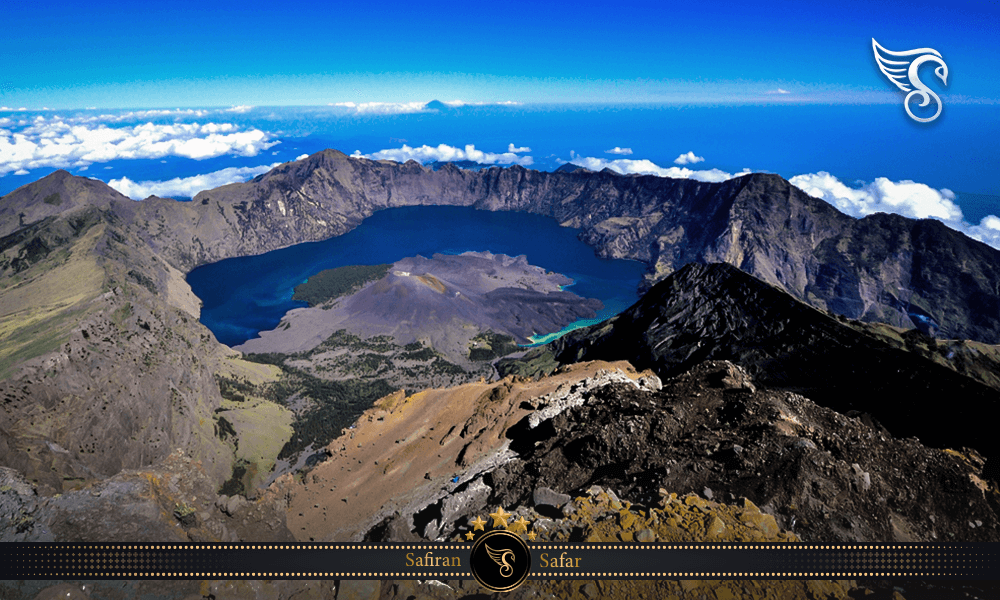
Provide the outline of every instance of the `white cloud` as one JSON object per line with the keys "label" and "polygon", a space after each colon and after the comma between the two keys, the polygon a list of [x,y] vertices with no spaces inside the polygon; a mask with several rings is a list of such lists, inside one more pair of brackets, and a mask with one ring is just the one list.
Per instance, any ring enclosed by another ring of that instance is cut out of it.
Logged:
{"label": "white cloud", "polygon": [[442,144],[436,147],[426,145],[414,148],[404,144],[400,149],[385,149],[371,154],[363,155],[357,150],[352,156],[356,158],[367,158],[375,160],[391,160],[402,163],[410,160],[414,160],[423,164],[428,162],[441,161],[446,162],[467,160],[483,164],[497,164],[501,165],[518,164],[524,166],[530,166],[534,159],[530,156],[520,156],[512,152],[500,153],[488,153],[476,149],[474,145],[466,145],[464,149]]}
{"label": "white cloud", "polygon": [[477,102],[471,102],[459,100],[454,100],[450,101],[442,101],[443,104],[451,107],[474,106],[521,106],[523,103],[515,101],[484,102],[481,101]]}
{"label": "white cloud", "polygon": [[[434,112],[434,109],[427,109],[428,101],[398,103],[390,102],[365,102],[361,103],[347,102],[328,103],[329,106],[348,109],[356,114],[370,115],[389,115]],[[470,102],[459,100],[441,101],[441,104],[454,108],[459,108],[465,106],[518,106],[522,103],[511,101],[489,102]]]}
{"label": "white cloud", "polygon": [[146,119],[156,117],[178,116],[193,117],[203,117],[208,115],[211,111],[194,109],[155,109],[153,110],[136,111],[124,113],[117,116],[122,120],[135,118],[138,119]]}
{"label": "white cloud", "polygon": [[935,218],[946,222],[961,221],[963,212],[954,201],[956,195],[947,189],[936,190],[924,184],[906,180],[895,182],[883,177],[855,188],[849,187],[828,172],[821,172],[795,176],[788,181],[814,197],[821,198],[846,213],[856,217],[861,217],[878,212],[893,213],[916,219]]}
{"label": "white cloud", "polygon": [[301,154],[303,155],[299,155],[295,160],[297,161],[302,160],[309,157],[309,154]]}
{"label": "white cloud", "polygon": [[995,248],[1000,250],[1000,218],[995,215],[988,215],[981,220],[979,225],[975,226],[969,226],[965,232],[966,234]]}
{"label": "white cloud", "polygon": [[972,225],[966,221],[960,207],[955,202],[955,194],[946,188],[935,189],[925,184],[907,180],[895,182],[881,176],[870,183],[860,182],[857,187],[850,187],[829,173],[821,171],[816,173],[799,175],[791,178],[790,182],[812,196],[822,199],[847,214],[858,218],[878,212],[891,213],[917,219],[933,218],[966,235],[1000,249],[1000,218],[994,215],[988,215],[981,220],[979,225]]}
{"label": "white cloud", "polygon": [[163,181],[150,181],[134,182],[126,177],[108,181],[108,185],[125,195],[134,199],[141,199],[154,195],[164,197],[192,197],[201,191],[236,182],[243,182],[253,177],[267,172],[282,163],[275,163],[271,165],[263,165],[256,167],[232,167],[209,173]]}
{"label": "white cloud", "polygon": [[608,154],[621,155],[629,155],[633,154],[633,150],[630,148],[622,148],[617,146],[604,152]]}
{"label": "white cloud", "polygon": [[393,103],[377,102],[356,103],[351,102],[330,103],[331,106],[350,109],[357,114],[391,115],[398,114],[410,114],[414,113],[427,112],[426,106],[426,102]]}
{"label": "white cloud", "polygon": [[198,109],[154,109],[150,110],[129,111],[110,114],[90,115],[83,115],[65,118],[55,116],[51,118],[63,120],[69,123],[87,123],[110,122],[117,123],[150,119],[159,119],[172,117],[176,120],[187,118],[201,118],[209,115],[213,111]]}
{"label": "white cloud", "polygon": [[678,179],[690,179],[707,182],[719,182],[750,173],[749,169],[744,169],[741,173],[731,174],[718,169],[704,170],[696,170],[680,167],[663,168],[647,159],[620,159],[610,160],[601,158],[576,156],[573,152],[569,162],[593,171],[599,171],[607,168],[622,174],[649,174]]}
{"label": "white cloud", "polygon": [[530,152],[531,148],[526,146],[524,147],[517,147],[511,142],[508,147],[508,153],[521,153]]}
{"label": "white cloud", "polygon": [[121,127],[74,123],[56,116],[51,118],[37,117],[21,131],[0,135],[0,176],[12,171],[42,167],[82,167],[93,163],[122,159],[154,159],[169,156],[178,156],[197,160],[225,155],[253,156],[281,142],[270,140],[265,132],[256,129],[242,130],[239,126],[227,123],[186,123],[156,124],[149,122],[140,125]]}
{"label": "white cloud", "polygon": [[782,95],[786,94],[790,94],[791,92],[787,90],[780,88],[775,89],[777,90],[773,90],[766,92],[769,94],[778,94]]}
{"label": "white cloud", "polygon": [[680,155],[674,160],[674,163],[680,165],[693,164],[705,161],[705,158],[697,156],[691,151],[688,152]]}
{"label": "white cloud", "polygon": [[15,174],[13,175],[17,175],[21,176],[29,174],[29,171],[28,171],[24,169],[19,169],[13,173]]}
{"label": "white cloud", "polygon": [[241,113],[239,114],[250,112],[253,108],[252,106],[244,105],[238,105],[224,110],[224,112]]}

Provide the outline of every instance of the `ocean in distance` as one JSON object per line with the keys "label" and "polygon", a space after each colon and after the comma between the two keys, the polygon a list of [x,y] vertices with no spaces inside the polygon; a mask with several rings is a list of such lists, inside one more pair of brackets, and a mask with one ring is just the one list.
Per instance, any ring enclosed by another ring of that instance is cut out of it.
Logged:
{"label": "ocean in distance", "polygon": [[592,249],[577,238],[578,230],[559,226],[553,218],[519,212],[489,212],[466,207],[420,206],[387,209],[377,212],[346,234],[318,242],[307,242],[255,256],[228,259],[197,268],[188,274],[187,281],[203,303],[201,320],[222,343],[232,346],[239,344],[277,326],[284,314],[305,304],[291,299],[296,286],[322,270],[347,265],[391,263],[406,257],[418,255],[429,257],[435,253],[458,254],[468,251],[487,251],[515,256],[525,255],[529,263],[565,275],[574,281],[570,290],[579,296],[600,299],[605,305],[595,319],[573,323],[559,332],[540,332],[532,339],[537,343],[546,343],[569,330],[605,320],[627,308],[638,299],[638,286],[646,266],[636,261],[597,258]]}

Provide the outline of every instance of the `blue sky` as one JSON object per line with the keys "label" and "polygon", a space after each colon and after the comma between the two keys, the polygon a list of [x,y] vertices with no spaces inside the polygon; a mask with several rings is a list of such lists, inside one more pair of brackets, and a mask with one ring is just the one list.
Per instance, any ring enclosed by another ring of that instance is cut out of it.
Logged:
{"label": "blue sky", "polygon": [[850,2],[686,3],[675,7],[663,2],[585,3],[508,2],[492,3],[434,1],[368,5],[360,3],[164,2],[146,4],[98,2],[31,2],[7,0],[2,9],[5,43],[0,65],[0,106],[37,108],[136,107],[324,104],[334,102],[445,100],[547,102],[891,102],[896,98],[873,65],[870,38],[893,50],[933,46],[943,53],[952,73],[948,90],[952,102],[1000,99],[999,9],[991,3],[919,2]]}
{"label": "blue sky", "polygon": [[[162,2],[152,4],[5,1],[0,8],[4,36],[0,61],[0,195],[60,168],[102,180],[137,200],[152,194],[179,197],[250,177],[324,148],[336,148],[362,157],[428,161],[462,159],[548,170],[570,161],[591,168],[719,181],[749,170],[774,172],[853,216],[889,211],[915,218],[934,218],[1000,249],[1000,5],[982,2],[693,3],[638,2],[557,4],[516,0],[502,3],[450,2],[362,3]],[[880,73],[871,51],[872,37],[889,50],[936,48],[950,67],[947,88],[924,66],[923,78],[942,98],[943,114],[931,124],[915,123],[903,111],[903,94]],[[452,103],[441,110],[424,106],[432,98]]]}

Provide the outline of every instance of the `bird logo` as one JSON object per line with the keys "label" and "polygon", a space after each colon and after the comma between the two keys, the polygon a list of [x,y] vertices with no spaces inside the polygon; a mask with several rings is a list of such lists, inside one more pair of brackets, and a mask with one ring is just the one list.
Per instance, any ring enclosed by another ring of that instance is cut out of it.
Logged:
{"label": "bird logo", "polygon": [[[907,113],[913,120],[924,123],[937,119],[942,110],[942,104],[939,96],[920,80],[918,71],[921,65],[928,62],[936,63],[940,65],[933,71],[947,87],[948,67],[939,52],[930,48],[922,48],[900,52],[889,51],[872,38],[872,45],[875,58],[881,72],[903,92],[908,92],[904,100],[904,107]],[[910,102],[914,96],[920,96],[920,107],[927,107],[932,101],[937,104],[937,109],[933,116],[922,118],[918,117],[911,111]]]}
{"label": "bird logo", "polygon": [[509,549],[495,550],[487,545],[485,547],[490,558],[500,566],[500,575],[503,577],[510,577],[513,573],[513,566],[506,561],[509,556],[511,562],[515,562],[514,552]]}

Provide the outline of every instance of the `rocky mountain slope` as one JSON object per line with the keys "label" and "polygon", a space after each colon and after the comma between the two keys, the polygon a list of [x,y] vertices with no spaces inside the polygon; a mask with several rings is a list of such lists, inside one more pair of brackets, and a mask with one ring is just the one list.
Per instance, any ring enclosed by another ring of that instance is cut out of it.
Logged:
{"label": "rocky mountain slope", "polygon": [[[220,414],[226,410],[231,422],[241,425],[254,421],[250,413],[281,413],[278,405],[225,406],[215,377],[226,372],[268,378],[258,367],[239,361],[236,353],[217,343],[198,321],[199,304],[179,272],[133,235],[110,208],[82,205],[69,199],[78,186],[92,195],[94,186],[57,173],[41,183],[41,191],[65,197],[66,214],[48,216],[0,239],[0,457],[0,464],[18,470],[47,493],[61,492],[112,476],[122,470],[152,465],[179,448],[201,461],[209,478],[218,485],[230,477],[236,454],[256,455],[258,449],[250,440],[283,435],[280,418],[262,422],[240,451],[219,432]],[[4,199],[17,203],[34,190],[29,186]],[[108,207],[117,201],[109,194]]]}
{"label": "rocky mountain slope", "polygon": [[[631,308],[601,324],[572,332],[548,347],[561,363],[583,360],[628,360],[638,368],[651,368],[662,377],[674,376],[705,360],[729,360],[746,369],[760,384],[799,393],[822,405],[846,413],[856,411],[870,414],[898,436],[918,436],[923,443],[937,447],[969,445],[990,458],[1000,458],[992,424],[979,416],[995,412],[1000,406],[1000,390],[994,377],[1000,370],[996,347],[985,353],[964,343],[934,340],[915,331],[904,334],[851,321],[812,307],[725,263],[687,265],[653,288]],[[961,402],[947,402],[948,398],[961,398]]]}
{"label": "rocky mountain slope", "polygon": [[[664,382],[620,364],[578,364],[535,382],[509,378],[493,384],[472,384],[447,390],[386,398],[330,444],[331,458],[312,469],[299,485],[287,477],[275,484],[290,496],[289,528],[299,539],[316,541],[446,539],[465,532],[475,515],[497,504],[542,525],[567,513],[570,500],[597,484],[642,507],[660,506],[665,494],[696,494],[704,499],[732,503],[746,497],[776,524],[806,540],[829,542],[866,541],[1000,540],[1000,495],[995,484],[983,479],[983,460],[974,450],[930,449],[913,439],[898,439],[876,425],[826,409],[797,394],[758,387],[744,370],[725,361],[709,361]],[[667,539],[686,539],[709,526],[711,518],[683,525],[682,518],[661,534]],[[584,540],[599,529],[596,524],[564,530],[568,540]],[[637,520],[615,531],[633,536],[648,526]],[[738,541],[740,528],[730,527],[713,534]]]}
{"label": "rocky mountain slope", "polygon": [[[298,477],[285,476],[252,504],[238,497],[215,499],[197,462],[177,452],[155,469],[125,472],[104,483],[57,498],[39,498],[32,487],[7,469],[0,472],[0,509],[18,514],[17,539],[143,539],[246,540],[326,537],[383,540],[451,539],[471,528],[469,521],[501,504],[525,519],[542,540],[646,543],[651,541],[872,542],[972,540],[997,541],[1000,536],[1000,490],[981,477],[982,462],[973,451],[928,449],[914,440],[899,440],[857,418],[846,418],[795,394],[758,387],[744,370],[725,361],[710,361],[663,383],[622,363],[580,363],[539,381],[508,380],[383,399],[329,447],[333,456]],[[962,590],[948,582],[810,581],[532,581],[509,597],[841,598],[857,597],[930,598]],[[423,582],[392,581],[288,582],[169,582],[144,594],[152,598],[388,598],[477,598],[483,592],[471,581]],[[10,598],[33,598],[46,586],[20,583],[3,587]],[[129,592],[99,588],[108,597]],[[60,593],[79,593],[61,583]]]}

